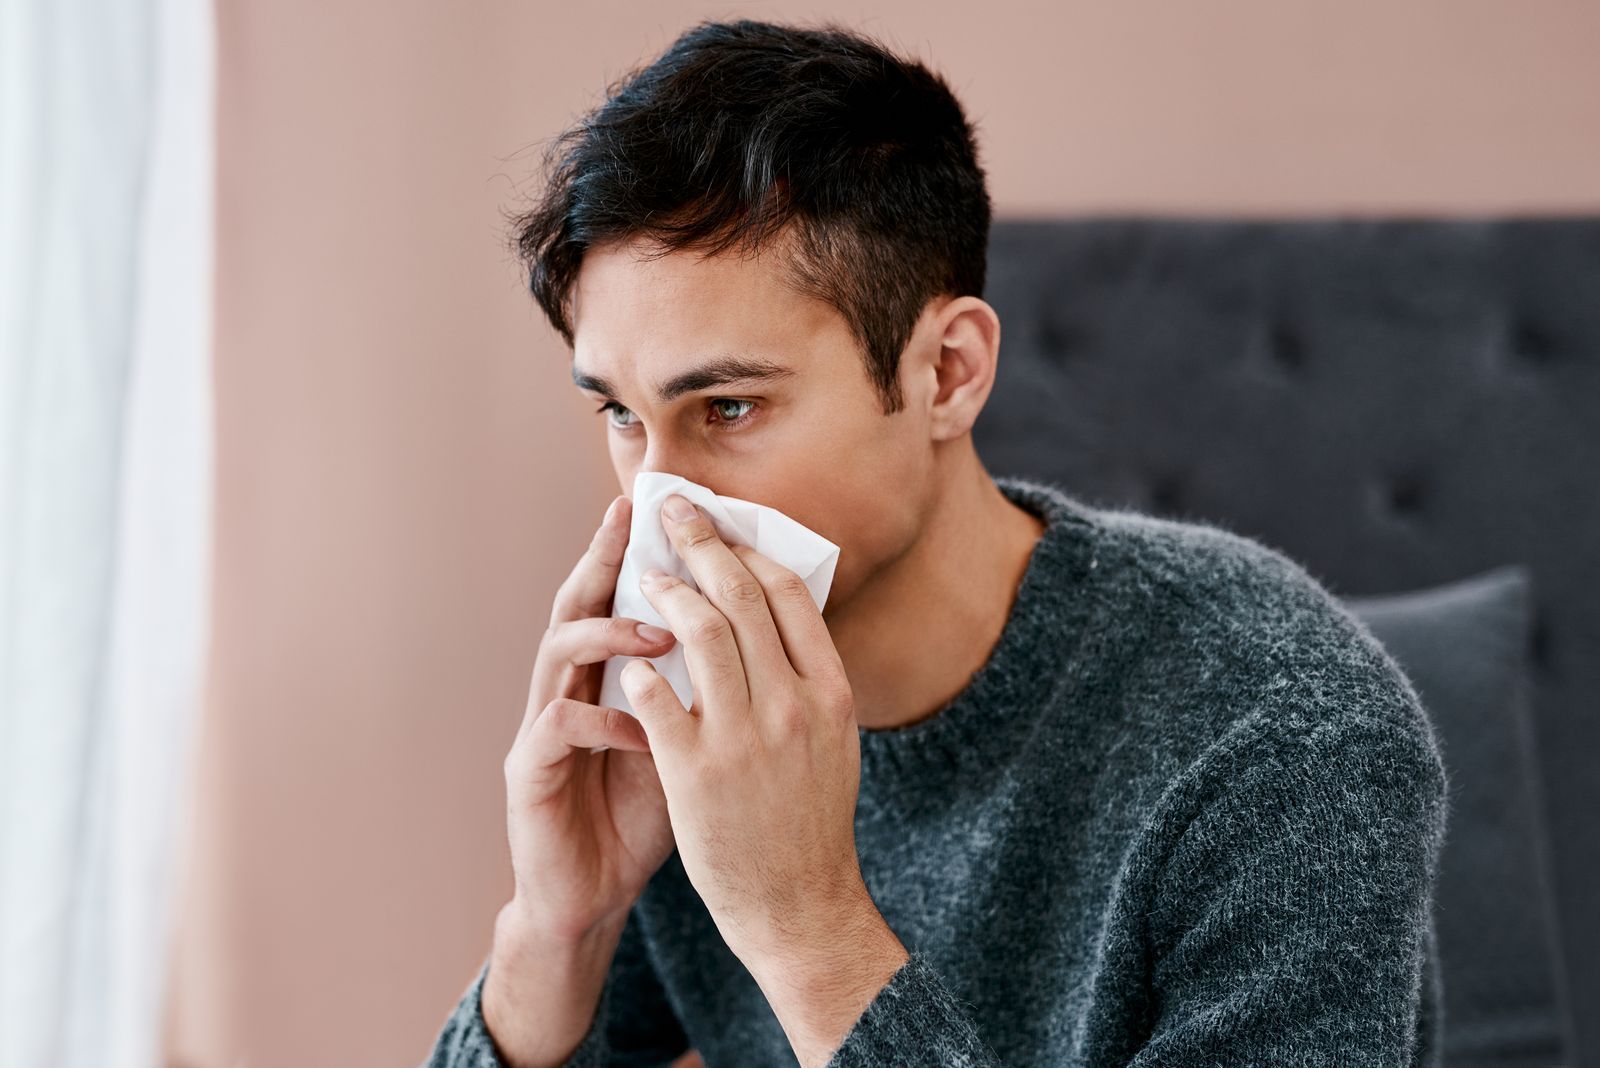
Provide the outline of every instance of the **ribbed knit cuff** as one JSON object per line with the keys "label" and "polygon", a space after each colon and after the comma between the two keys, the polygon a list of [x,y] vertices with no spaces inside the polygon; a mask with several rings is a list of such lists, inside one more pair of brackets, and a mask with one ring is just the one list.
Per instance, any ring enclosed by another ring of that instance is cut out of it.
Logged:
{"label": "ribbed knit cuff", "polygon": [[[507,1068],[489,1032],[482,1011],[482,991],[490,963],[486,960],[439,1034],[425,1068]],[[607,1053],[603,1025],[608,1007],[611,983],[608,977],[589,1030],[562,1068],[602,1068]]]}
{"label": "ribbed knit cuff", "polygon": [[483,1018],[481,1005],[482,991],[488,968],[487,959],[445,1023],[436,1039],[425,1068],[506,1068],[494,1045]]}
{"label": "ribbed knit cuff", "polygon": [[924,955],[910,950],[909,957],[860,1016],[826,1068],[938,1068],[958,1064],[972,1068],[1000,1068],[994,1052],[979,1037],[970,1014],[970,1007],[955,997]]}

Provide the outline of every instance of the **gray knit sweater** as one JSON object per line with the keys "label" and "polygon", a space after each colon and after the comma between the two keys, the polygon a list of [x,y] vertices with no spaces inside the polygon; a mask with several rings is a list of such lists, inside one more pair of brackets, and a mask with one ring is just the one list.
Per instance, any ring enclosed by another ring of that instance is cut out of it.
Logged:
{"label": "gray knit sweater", "polygon": [[[1172,1066],[1436,1066],[1442,1013],[1430,902],[1446,820],[1447,781],[1430,723],[1399,667],[1320,583],[1283,553],[1217,525],[1087,505],[1054,483],[1002,475],[1002,492],[1046,519],[999,641],[967,687],[933,717],[898,729],[864,730],[856,836],[863,878],[885,920],[911,955],[843,1038],[829,1068],[852,1066]],[[759,987],[724,943],[674,852],[631,911],[592,1026],[569,1065],[662,1065],[693,1046],[711,1068],[795,1065],[797,1060]],[[501,1068],[479,1006],[487,959],[438,1035],[429,1066]]]}

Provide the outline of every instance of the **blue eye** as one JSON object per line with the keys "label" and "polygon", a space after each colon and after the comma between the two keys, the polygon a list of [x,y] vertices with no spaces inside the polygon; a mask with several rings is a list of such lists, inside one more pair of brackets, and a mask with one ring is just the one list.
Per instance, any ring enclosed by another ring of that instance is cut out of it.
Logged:
{"label": "blue eye", "polygon": [[[718,416],[718,429],[729,430],[740,428],[752,420],[756,402],[730,398],[715,398],[707,406],[715,411],[726,405],[741,405],[748,406],[742,414],[736,417],[728,418]],[[619,414],[624,413],[633,414],[615,401],[607,401],[595,410],[597,414],[613,411]],[[613,418],[609,425],[618,430],[629,430],[635,423],[622,423]]]}
{"label": "blue eye", "polygon": [[755,407],[754,402],[744,400],[719,398],[711,401],[711,407],[715,409],[722,405],[749,405],[744,413],[735,417],[722,419],[723,428],[739,426],[748,421]]}
{"label": "blue eye", "polygon": [[[618,412],[626,412],[627,410],[614,402],[608,401],[595,410],[597,414],[604,413],[610,410],[614,409]],[[620,426],[614,420],[609,424],[619,429],[626,429],[626,426]]]}

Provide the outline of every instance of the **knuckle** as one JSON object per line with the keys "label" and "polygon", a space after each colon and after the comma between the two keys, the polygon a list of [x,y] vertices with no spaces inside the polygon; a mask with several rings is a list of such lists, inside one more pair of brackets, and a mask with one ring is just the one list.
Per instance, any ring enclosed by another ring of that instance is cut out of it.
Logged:
{"label": "knuckle", "polygon": [[699,617],[690,624],[688,631],[691,642],[701,644],[712,644],[722,640],[731,634],[731,628],[726,617],[714,612]]}
{"label": "knuckle", "polygon": [[708,523],[701,521],[689,525],[683,528],[680,537],[680,543],[687,548],[697,548],[718,539],[714,530]]}
{"label": "knuckle", "polygon": [[719,600],[728,603],[741,606],[757,603],[765,597],[759,582],[747,574],[734,573],[722,577],[718,580],[716,589]]}
{"label": "knuckle", "polygon": [[615,708],[606,708],[604,716],[604,728],[608,734],[620,734],[631,733],[635,721],[633,717],[623,710]]}
{"label": "knuckle", "polygon": [[819,683],[821,700],[826,708],[838,715],[853,718],[855,713],[853,693],[846,677],[829,675]]}
{"label": "knuckle", "polygon": [[775,591],[781,597],[795,600],[811,600],[811,593],[803,580],[794,571],[786,571],[774,580]]}
{"label": "knuckle", "polygon": [[772,716],[785,735],[792,737],[806,734],[809,730],[810,711],[804,702],[793,696],[778,699],[772,711]]}
{"label": "knuckle", "polygon": [[545,729],[559,728],[563,724],[564,715],[563,710],[568,702],[562,698],[553,698],[544,704],[535,720],[536,725],[542,724]]}
{"label": "knuckle", "polygon": [[559,623],[552,621],[541,635],[538,646],[539,654],[546,657],[555,651],[559,639],[558,632],[560,627]]}

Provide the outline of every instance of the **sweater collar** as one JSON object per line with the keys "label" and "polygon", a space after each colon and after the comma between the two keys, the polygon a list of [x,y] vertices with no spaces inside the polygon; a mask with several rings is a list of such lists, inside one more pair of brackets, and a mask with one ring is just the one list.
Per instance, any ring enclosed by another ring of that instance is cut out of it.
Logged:
{"label": "sweater collar", "polygon": [[1073,653],[1088,616],[1086,587],[1095,563],[1094,544],[1099,527],[1095,511],[1056,483],[1019,476],[998,476],[994,483],[1010,500],[1045,520],[1046,527],[1033,548],[999,639],[968,684],[935,714],[905,726],[871,730],[859,727],[863,799],[870,797],[875,780],[901,778],[930,763],[947,774],[952,766],[990,766],[1011,740],[1030,729],[1061,680],[1062,669]]}

